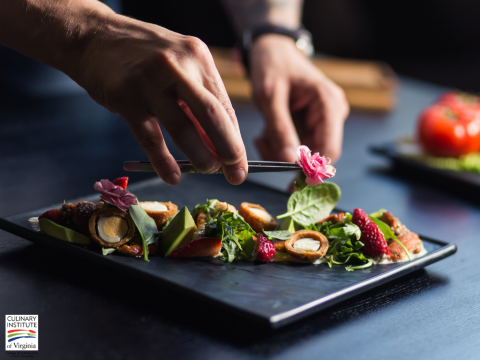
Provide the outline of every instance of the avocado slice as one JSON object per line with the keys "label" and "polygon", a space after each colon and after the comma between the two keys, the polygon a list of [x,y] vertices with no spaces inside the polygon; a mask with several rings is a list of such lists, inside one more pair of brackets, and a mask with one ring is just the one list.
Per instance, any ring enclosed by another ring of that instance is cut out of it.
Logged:
{"label": "avocado slice", "polygon": [[191,241],[194,233],[197,229],[195,222],[186,206],[180,210],[175,217],[166,228],[162,236],[161,240],[160,252],[166,257],[178,247],[183,245]]}
{"label": "avocado slice", "polygon": [[44,218],[39,218],[39,224],[41,232],[58,239],[68,242],[84,245],[88,245],[91,243],[90,238],[82,234],[70,229],[60,225],[48,219]]}

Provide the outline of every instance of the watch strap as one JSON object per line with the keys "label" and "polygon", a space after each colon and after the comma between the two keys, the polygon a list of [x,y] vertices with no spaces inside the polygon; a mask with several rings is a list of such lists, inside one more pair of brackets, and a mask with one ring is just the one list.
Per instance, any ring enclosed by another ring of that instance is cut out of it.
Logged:
{"label": "watch strap", "polygon": [[249,73],[249,64],[248,57],[250,49],[254,42],[263,35],[270,34],[276,34],[286,36],[291,38],[295,41],[296,45],[306,56],[311,57],[314,52],[311,33],[306,30],[303,26],[297,29],[292,29],[278,25],[268,24],[263,24],[251,29],[245,30],[242,37],[241,49],[242,61],[245,68]]}

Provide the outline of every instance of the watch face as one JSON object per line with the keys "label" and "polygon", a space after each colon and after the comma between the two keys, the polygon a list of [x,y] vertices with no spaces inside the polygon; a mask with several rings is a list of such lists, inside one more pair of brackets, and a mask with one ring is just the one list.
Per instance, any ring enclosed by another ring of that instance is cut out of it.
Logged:
{"label": "watch face", "polygon": [[296,41],[296,45],[298,49],[302,51],[306,56],[310,57],[314,55],[314,49],[310,32],[302,29],[298,31],[298,35],[299,35]]}

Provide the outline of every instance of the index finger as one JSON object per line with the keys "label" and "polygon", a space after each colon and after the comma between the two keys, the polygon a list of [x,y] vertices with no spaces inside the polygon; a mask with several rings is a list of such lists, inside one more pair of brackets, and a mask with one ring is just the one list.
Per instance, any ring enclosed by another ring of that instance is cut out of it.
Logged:
{"label": "index finger", "polygon": [[201,85],[193,82],[186,82],[178,84],[178,94],[187,105],[192,114],[185,108],[186,114],[190,116],[195,125],[199,125],[213,145],[217,154],[222,162],[224,173],[228,181],[233,184],[239,184],[244,181],[248,172],[248,167],[245,148],[241,135],[237,127],[224,107],[215,96]]}

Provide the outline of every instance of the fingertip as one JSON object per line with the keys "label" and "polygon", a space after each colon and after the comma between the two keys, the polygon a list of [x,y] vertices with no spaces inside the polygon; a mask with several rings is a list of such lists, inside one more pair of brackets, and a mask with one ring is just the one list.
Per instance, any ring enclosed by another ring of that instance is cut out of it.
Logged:
{"label": "fingertip", "polygon": [[238,169],[230,173],[227,179],[230,183],[234,185],[238,185],[244,182],[247,176],[245,169],[241,168]]}
{"label": "fingertip", "polygon": [[165,182],[169,185],[177,185],[181,180],[181,175],[178,174],[174,172],[167,175],[166,176]]}

